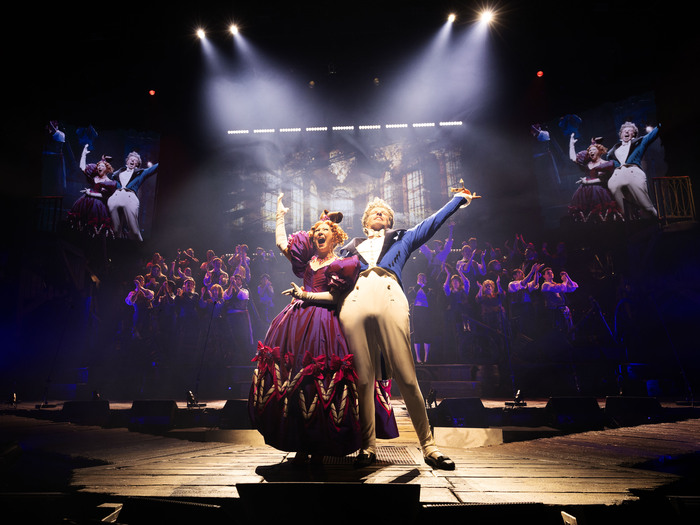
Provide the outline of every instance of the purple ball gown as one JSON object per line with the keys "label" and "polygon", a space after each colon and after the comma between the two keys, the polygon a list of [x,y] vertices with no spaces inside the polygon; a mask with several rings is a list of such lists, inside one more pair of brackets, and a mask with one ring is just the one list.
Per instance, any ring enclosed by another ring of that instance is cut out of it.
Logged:
{"label": "purple ball gown", "polygon": [[93,178],[96,174],[96,164],[90,164],[86,167],[85,174],[92,184],[91,190],[100,196],[95,196],[84,194],[76,200],[68,214],[68,219],[71,227],[79,231],[84,232],[93,237],[101,236],[114,237],[113,225],[107,205],[107,201],[116,189],[116,182],[110,179],[96,183]]}
{"label": "purple ball gown", "polygon": [[[332,456],[345,456],[358,450],[361,445],[356,371],[338,317],[336,305],[319,304],[293,299],[272,321],[263,342],[258,342],[258,351],[253,361],[257,363],[248,403],[251,420],[269,445],[281,450]],[[353,286],[360,270],[357,257],[336,260],[314,271],[309,264],[315,250],[307,232],[300,232],[290,236],[288,245],[294,274],[303,279],[304,290],[314,292],[335,290],[344,291]],[[389,387],[377,383],[376,392],[377,426],[384,438],[398,437],[398,430],[389,398]]]}
{"label": "purple ball gown", "polygon": [[607,187],[607,183],[615,168],[613,161],[608,161],[589,169],[582,160],[579,164],[586,172],[585,181],[599,181],[587,184],[581,184],[574,193],[569,208],[569,215],[577,222],[600,222],[619,221],[623,220],[623,215],[613,196]]}

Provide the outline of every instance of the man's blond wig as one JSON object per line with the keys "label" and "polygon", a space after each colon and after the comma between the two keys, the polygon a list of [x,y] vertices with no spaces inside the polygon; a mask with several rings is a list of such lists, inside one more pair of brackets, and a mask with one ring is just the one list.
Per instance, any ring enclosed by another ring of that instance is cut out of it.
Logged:
{"label": "man's blond wig", "polygon": [[387,210],[389,218],[389,227],[393,229],[394,219],[394,214],[393,210],[387,202],[380,198],[376,198],[368,203],[363,214],[362,220],[362,224],[363,228],[367,228],[366,227],[367,220],[371,211],[375,208],[379,207]]}

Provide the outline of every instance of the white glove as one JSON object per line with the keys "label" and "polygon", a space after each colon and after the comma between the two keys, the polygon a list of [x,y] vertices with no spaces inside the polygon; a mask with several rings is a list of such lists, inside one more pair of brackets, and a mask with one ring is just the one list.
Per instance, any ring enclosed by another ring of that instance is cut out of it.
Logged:
{"label": "white glove", "polygon": [[288,246],[287,241],[287,236],[285,228],[284,217],[288,210],[288,208],[284,207],[282,203],[282,198],[284,194],[280,192],[277,202],[276,223],[275,238],[276,244],[280,251],[286,255]]}
{"label": "white glove", "polygon": [[293,282],[291,284],[292,288],[280,292],[284,295],[290,295],[297,299],[310,302],[324,304],[334,304],[337,302],[335,297],[329,292],[309,292],[305,291]]}

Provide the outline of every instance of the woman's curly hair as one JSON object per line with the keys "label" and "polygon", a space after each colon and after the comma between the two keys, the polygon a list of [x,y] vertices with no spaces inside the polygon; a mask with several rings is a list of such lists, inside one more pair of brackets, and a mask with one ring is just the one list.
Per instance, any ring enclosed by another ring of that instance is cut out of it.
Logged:
{"label": "woman's curly hair", "polygon": [[327,224],[330,228],[332,235],[332,243],[335,247],[348,239],[347,235],[338,223],[342,222],[343,214],[340,212],[329,212],[328,210],[324,210],[319,221],[316,222],[311,228],[308,233],[312,239],[316,230],[323,224]]}

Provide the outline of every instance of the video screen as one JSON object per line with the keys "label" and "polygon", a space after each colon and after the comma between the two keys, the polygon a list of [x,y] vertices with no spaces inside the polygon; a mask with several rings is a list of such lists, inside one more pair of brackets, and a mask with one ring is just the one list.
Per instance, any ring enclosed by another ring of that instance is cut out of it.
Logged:
{"label": "video screen", "polygon": [[[658,140],[658,123],[653,94],[650,93],[607,104],[580,112],[563,115],[547,122],[532,124],[531,131],[533,142],[532,167],[538,190],[538,198],[544,226],[550,228],[572,223],[607,223],[656,217],[657,213],[652,180],[666,175],[662,141]],[[628,157],[630,149],[622,149],[623,129],[627,131],[640,147],[634,159]],[[633,173],[628,169],[633,162],[639,164]],[[628,178],[635,180],[630,185]]]}
{"label": "video screen", "polygon": [[49,208],[57,215],[62,226],[88,236],[141,241],[150,236],[154,219],[159,161],[160,138],[158,133],[125,129],[102,129],[96,126],[71,122],[54,121],[46,123],[44,144],[42,155],[41,195],[44,207]]}

